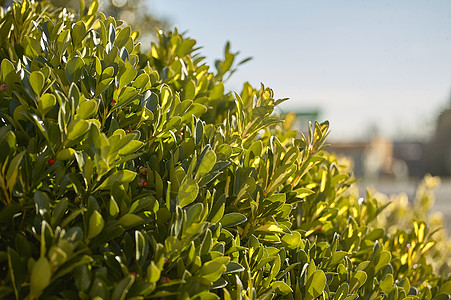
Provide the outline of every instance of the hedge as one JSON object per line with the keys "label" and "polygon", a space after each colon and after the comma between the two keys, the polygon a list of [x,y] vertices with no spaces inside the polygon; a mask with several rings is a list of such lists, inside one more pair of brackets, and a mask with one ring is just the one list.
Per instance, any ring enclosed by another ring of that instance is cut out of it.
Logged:
{"label": "hedge", "polygon": [[1,71],[0,82],[0,297],[7,299],[345,299],[451,299],[450,244],[440,227],[442,222],[426,214],[432,199],[431,188],[438,179],[426,177],[413,204],[402,198],[390,199],[368,192],[366,197],[360,199],[350,164],[325,150],[325,144],[329,129],[328,122],[312,124],[306,136],[292,129],[292,115],[278,115],[273,109],[286,99],[275,100],[273,90],[262,86],[256,89],[246,82],[239,94],[225,90],[224,81],[240,63],[227,44],[222,60],[217,61],[214,69],[207,65],[196,46],[196,41],[177,31],[160,32],[149,53],[141,53],[137,33],[117,20],[97,12],[99,3],[95,0],[78,15],[69,10],[53,8],[48,2],[23,0],[0,12],[0,49]]}

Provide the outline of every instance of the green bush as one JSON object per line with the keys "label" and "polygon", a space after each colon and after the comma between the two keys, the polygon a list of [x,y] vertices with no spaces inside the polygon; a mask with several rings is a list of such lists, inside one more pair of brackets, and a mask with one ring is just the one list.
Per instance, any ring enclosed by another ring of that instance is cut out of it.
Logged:
{"label": "green bush", "polygon": [[[178,299],[338,299],[450,299],[449,246],[445,236],[432,236],[436,225],[424,214],[405,213],[406,205],[389,205],[389,201],[370,195],[360,200],[348,165],[323,149],[329,126],[327,122],[313,124],[306,138],[290,128],[292,116],[281,117],[274,114],[274,107],[285,100],[275,100],[271,88],[255,89],[246,83],[239,94],[225,91],[223,80],[237,69],[236,55],[226,46],[224,60],[218,60],[214,72],[195,49],[196,41],[176,32],[161,33],[148,54],[140,52],[136,33],[116,20],[97,13],[97,0],[78,17],[67,10],[54,9],[42,0],[35,4],[25,0],[1,12],[0,31],[1,80],[0,107],[0,297],[16,299],[140,299],[155,298]],[[428,189],[419,192],[419,211],[428,206]]]}

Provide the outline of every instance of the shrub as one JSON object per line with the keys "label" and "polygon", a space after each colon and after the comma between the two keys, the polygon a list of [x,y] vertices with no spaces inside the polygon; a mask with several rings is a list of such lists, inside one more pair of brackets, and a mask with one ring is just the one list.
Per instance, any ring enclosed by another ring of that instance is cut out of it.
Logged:
{"label": "shrub", "polygon": [[[443,260],[433,272],[430,259],[439,257],[435,249],[448,250],[445,240],[433,241],[430,225],[424,220],[402,217],[408,228],[391,228],[389,216],[380,214],[389,203],[370,196],[360,200],[352,184],[355,180],[349,168],[323,149],[329,126],[327,122],[313,124],[307,136],[300,136],[274,112],[274,107],[285,100],[275,100],[271,88],[255,89],[246,83],[239,94],[225,91],[223,80],[236,69],[236,56],[227,44],[224,60],[217,60],[215,72],[205,63],[195,47],[196,41],[176,32],[161,33],[148,54],[140,52],[136,33],[116,20],[97,13],[97,0],[79,17],[67,10],[54,9],[43,1],[36,3],[25,0],[1,12],[0,35],[5,38],[0,46],[1,64],[0,121],[0,241],[0,297],[22,299],[126,299],[162,298],[171,299],[354,299],[361,296],[367,299],[448,299],[451,288],[448,265]],[[398,214],[399,206],[392,206],[391,214]]]}

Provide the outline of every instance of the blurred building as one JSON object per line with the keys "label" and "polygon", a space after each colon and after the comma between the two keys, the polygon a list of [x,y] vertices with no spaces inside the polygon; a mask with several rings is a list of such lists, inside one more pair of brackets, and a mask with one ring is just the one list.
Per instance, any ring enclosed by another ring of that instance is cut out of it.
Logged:
{"label": "blurred building", "polygon": [[425,152],[426,144],[417,142],[394,142],[388,139],[380,137],[376,137],[368,142],[333,142],[327,150],[335,153],[352,158],[354,161],[354,172],[357,177],[373,178],[375,179],[382,178],[405,179],[412,177],[421,178],[427,173],[425,158]]}
{"label": "blurred building", "polygon": [[441,176],[451,176],[451,107],[443,111],[439,116],[437,120],[436,129],[433,137],[430,142],[427,146],[426,153],[426,161],[428,170],[432,175]]}

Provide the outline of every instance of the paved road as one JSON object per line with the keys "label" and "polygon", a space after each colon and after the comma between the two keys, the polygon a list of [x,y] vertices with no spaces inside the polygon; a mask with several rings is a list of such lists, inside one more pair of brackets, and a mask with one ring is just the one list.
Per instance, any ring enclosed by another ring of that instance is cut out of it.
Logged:
{"label": "paved road", "polygon": [[[365,187],[370,187],[374,188],[378,191],[388,195],[397,194],[404,192],[408,195],[410,201],[413,201],[419,180],[398,181],[382,180],[376,181],[374,180],[362,179],[358,184],[360,188],[361,192],[365,192]],[[451,236],[451,178],[441,179],[441,184],[434,189],[435,195],[435,202],[432,210],[433,212],[438,211],[442,212],[447,223],[446,225],[448,236]]]}

